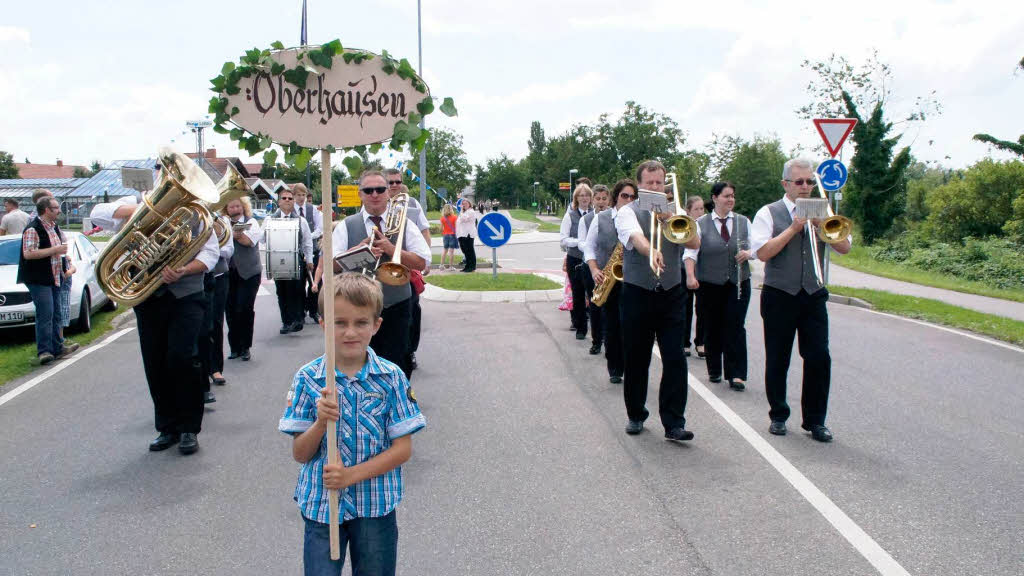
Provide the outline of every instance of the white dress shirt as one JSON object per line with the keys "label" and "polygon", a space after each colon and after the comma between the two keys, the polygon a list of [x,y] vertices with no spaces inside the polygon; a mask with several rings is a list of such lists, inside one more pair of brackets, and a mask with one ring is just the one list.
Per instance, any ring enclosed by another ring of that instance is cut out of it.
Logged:
{"label": "white dress shirt", "polygon": [[429,230],[430,226],[424,210],[422,208],[419,202],[416,198],[409,196],[409,208],[415,208],[415,217],[412,219],[422,233],[423,230]]}
{"label": "white dress shirt", "polygon": [[264,235],[258,220],[254,218],[250,218],[244,221],[249,223],[249,228],[243,231],[243,234],[248,237],[254,247],[258,246],[263,240]]}
{"label": "white dress shirt", "polygon": [[[591,260],[596,260],[596,251],[598,236],[598,219],[601,213],[598,213],[594,218],[591,224],[586,230],[580,247],[584,255],[584,262],[588,262]],[[607,209],[611,211],[611,216],[614,222],[617,212],[616,208],[612,207]],[[581,228],[583,228],[582,221]]]}
{"label": "white dress shirt", "polygon": [[312,240],[314,241],[320,238],[323,234],[322,227],[322,212],[313,204],[307,201],[304,205],[300,205],[296,204],[295,210],[298,215],[304,219],[305,219],[305,210],[313,210],[314,229],[312,231]]}
{"label": "white dress shirt", "polygon": [[[425,259],[428,264],[431,260],[431,251],[424,238],[416,229],[410,227],[416,225],[407,218],[404,223],[405,227],[402,250],[411,252]],[[334,258],[349,250],[349,245],[347,233],[347,226],[341,221],[333,230],[332,241]],[[359,213],[363,220],[368,238],[373,238],[374,223],[370,219],[370,215],[363,207]]]}
{"label": "white dress shirt", "polygon": [[616,232],[619,240],[625,250],[632,250],[633,246],[630,238],[634,232],[644,233],[638,221],[635,211],[635,201],[620,208],[617,213],[615,219]]}
{"label": "white dress shirt", "polygon": [[[751,225],[750,236],[750,251],[756,259],[758,251],[772,238],[774,227],[773,218],[769,209],[769,205],[765,205],[757,212]],[[795,218],[796,208],[796,204],[785,195],[782,199],[791,216]],[[846,240],[852,244],[852,235],[849,235]],[[828,248],[832,245],[826,245]]]}
{"label": "white dress shirt", "polygon": [[469,210],[460,213],[456,223],[456,236],[459,238],[466,237],[475,238],[477,234],[476,226],[477,226],[478,213],[474,209],[470,208]]}
{"label": "white dress shirt", "polygon": [[[90,217],[93,223],[105,230],[119,232],[129,218],[115,218],[114,213],[119,206],[139,204],[135,196],[130,196],[118,199],[114,202],[97,204],[90,213]],[[220,249],[216,234],[212,233],[194,259],[204,264],[207,272],[215,267],[220,256]]]}
{"label": "white dress shirt", "polygon": [[580,213],[580,227],[582,227],[582,220],[590,211],[579,211],[579,209],[569,209],[563,217],[560,227],[560,242],[561,248],[565,251],[569,248],[578,248],[580,241],[579,237],[574,237],[570,234],[572,222],[571,214],[574,210]]}
{"label": "white dress shirt", "polygon": [[[734,223],[736,219],[734,214],[731,210],[725,217],[726,227],[730,235],[730,239],[734,235],[735,225]],[[699,249],[685,248],[683,256],[684,260],[688,259],[696,261],[699,253]],[[715,212],[711,212],[713,223],[715,230],[720,232],[723,219]],[[702,237],[701,227],[696,225],[696,230],[698,237]],[[751,249],[751,255],[750,260],[756,260],[756,255]]]}

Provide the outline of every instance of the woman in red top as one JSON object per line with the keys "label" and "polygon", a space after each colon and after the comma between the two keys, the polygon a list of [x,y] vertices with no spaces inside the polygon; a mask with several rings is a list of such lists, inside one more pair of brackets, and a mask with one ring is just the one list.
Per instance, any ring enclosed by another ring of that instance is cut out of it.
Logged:
{"label": "woman in red top", "polygon": [[[440,268],[442,271],[448,269],[454,270],[454,263],[455,253],[458,248],[458,243],[456,235],[456,224],[457,218],[451,204],[445,204],[442,210],[441,221],[443,240],[443,250]],[[446,259],[448,259],[447,269],[445,264]]]}

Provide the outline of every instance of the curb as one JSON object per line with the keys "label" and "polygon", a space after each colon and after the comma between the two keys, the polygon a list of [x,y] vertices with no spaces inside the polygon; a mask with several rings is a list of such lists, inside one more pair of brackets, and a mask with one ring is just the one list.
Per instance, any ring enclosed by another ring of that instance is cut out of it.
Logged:
{"label": "curb", "polygon": [[870,303],[855,297],[844,296],[830,293],[829,298],[829,302],[846,305],[857,307],[870,310],[874,308]]}
{"label": "curb", "polygon": [[[562,302],[564,288],[545,290],[511,291],[461,291],[449,290],[427,283],[423,292],[420,296],[423,300],[438,302],[469,302],[502,303],[553,302]],[[561,283],[563,277],[552,274],[533,272],[533,274]]]}
{"label": "curb", "polygon": [[113,318],[110,323],[112,330],[116,330],[128,323],[134,321],[135,318],[133,314],[129,314],[129,310],[125,310]]}

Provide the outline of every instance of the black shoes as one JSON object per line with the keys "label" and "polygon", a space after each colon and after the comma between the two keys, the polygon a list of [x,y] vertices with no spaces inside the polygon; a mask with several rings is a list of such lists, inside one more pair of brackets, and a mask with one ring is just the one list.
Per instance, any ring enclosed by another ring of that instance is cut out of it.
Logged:
{"label": "black shoes", "polygon": [[40,365],[46,365],[54,361],[54,356],[47,352],[45,352],[38,355],[37,360]]}
{"label": "black shoes", "polygon": [[783,436],[787,434],[786,425],[784,421],[772,421],[769,428],[769,432],[774,435]]}
{"label": "black shoes", "polygon": [[413,352],[411,353],[410,354],[409,359],[410,367],[414,370],[418,369],[418,364],[415,353]]}
{"label": "black shoes", "polygon": [[745,390],[745,382],[740,380],[730,379],[729,384],[730,388],[737,391],[741,391]]}
{"label": "black shoes", "polygon": [[208,391],[204,392],[204,404],[206,404],[215,403],[216,401],[215,395],[211,391]]}
{"label": "black shoes", "polygon": [[636,435],[641,433],[643,429],[643,421],[637,421],[629,420],[625,428],[625,432],[630,435]]}
{"label": "black shoes", "polygon": [[227,358],[230,359],[235,359],[242,355],[238,352],[232,351]]}
{"label": "black shoes", "polygon": [[696,350],[698,358],[705,358],[706,354],[705,353],[704,346],[702,345],[696,347]]}
{"label": "black shoes", "polygon": [[149,451],[162,451],[179,442],[180,438],[179,434],[166,433],[162,433],[149,444]]}
{"label": "black shoes", "polygon": [[833,438],[833,435],[829,429],[823,425],[802,425],[802,428],[811,432],[811,435],[814,440],[825,443],[832,442]]}
{"label": "black shoes", "polygon": [[251,350],[247,349],[242,352],[240,356],[243,361],[249,361],[251,357],[250,351]]}
{"label": "black shoes", "polygon": [[577,332],[576,335],[576,340],[585,340],[587,335],[585,332]]}
{"label": "black shoes", "polygon": [[291,325],[289,324],[285,324],[280,328],[279,333],[283,335],[291,332]]}
{"label": "black shoes", "polygon": [[694,434],[690,431],[686,430],[682,427],[676,427],[665,431],[665,438],[669,440],[680,441],[686,441],[694,439]]}
{"label": "black shoes", "polygon": [[314,324],[319,324],[320,320],[320,317],[318,313],[314,312],[309,315],[310,321],[311,319]]}
{"label": "black shoes", "polygon": [[602,344],[600,343],[593,343],[589,351],[590,355],[596,355],[600,353],[601,352]]}
{"label": "black shoes", "polygon": [[683,351],[685,357],[691,357],[691,351],[689,347],[684,347]]}
{"label": "black shoes", "polygon": [[178,448],[180,453],[184,455],[189,455],[195,453],[199,448],[196,433],[181,433],[180,442]]}
{"label": "black shoes", "polygon": [[303,328],[303,321],[299,321],[283,325],[279,332],[281,334],[286,334],[294,332],[300,332]]}
{"label": "black shoes", "polygon": [[620,384],[624,381],[623,380],[621,376],[610,376],[609,381],[614,384]]}
{"label": "black shoes", "polygon": [[709,381],[712,383],[718,383],[722,382],[722,378],[719,374],[719,376],[709,376]]}
{"label": "black shoes", "polygon": [[212,381],[214,385],[222,386],[226,384],[226,379],[222,377],[217,377],[211,376]]}

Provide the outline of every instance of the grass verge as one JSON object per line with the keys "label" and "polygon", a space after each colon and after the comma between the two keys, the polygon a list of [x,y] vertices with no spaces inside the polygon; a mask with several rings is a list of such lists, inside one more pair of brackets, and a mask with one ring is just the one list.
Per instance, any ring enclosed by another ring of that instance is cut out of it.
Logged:
{"label": "grass verge", "polygon": [[426,282],[447,290],[472,291],[507,291],[560,289],[561,285],[546,278],[530,274],[499,273],[496,279],[489,274],[469,274],[438,276],[431,275],[426,278]]}
{"label": "grass verge", "polygon": [[535,214],[528,210],[522,209],[511,209],[509,212],[513,218],[520,221],[537,223],[539,226],[538,231],[543,232],[560,232],[560,225],[547,222],[545,222],[539,219]]}
{"label": "grass verge", "polygon": [[[483,258],[478,256],[477,261],[477,267],[490,267],[492,264],[491,260]],[[431,263],[434,267],[440,264],[442,255],[439,253],[433,253]],[[456,252],[455,265],[459,266],[463,259],[461,252]],[[499,262],[499,269],[501,266]]]}
{"label": "grass verge", "polygon": [[963,308],[935,300],[901,295],[883,291],[830,285],[828,289],[830,293],[858,298],[871,303],[876,310],[966,330],[1018,345],[1024,345],[1024,322]]}
{"label": "grass verge", "polygon": [[[8,382],[25,375],[39,368],[34,362],[36,355],[36,347],[34,337],[34,327],[5,330],[0,333],[0,387],[5,386]],[[102,311],[92,315],[92,330],[87,333],[66,332],[66,337],[84,347],[111,332],[111,322],[114,317],[127,311],[121,308],[113,311]]]}
{"label": "grass verge", "polygon": [[995,288],[976,281],[971,281],[907,265],[875,260],[871,255],[867,247],[855,244],[848,255],[831,254],[832,261],[836,264],[857,271],[902,281],[966,293],[1024,302],[1024,291]]}

